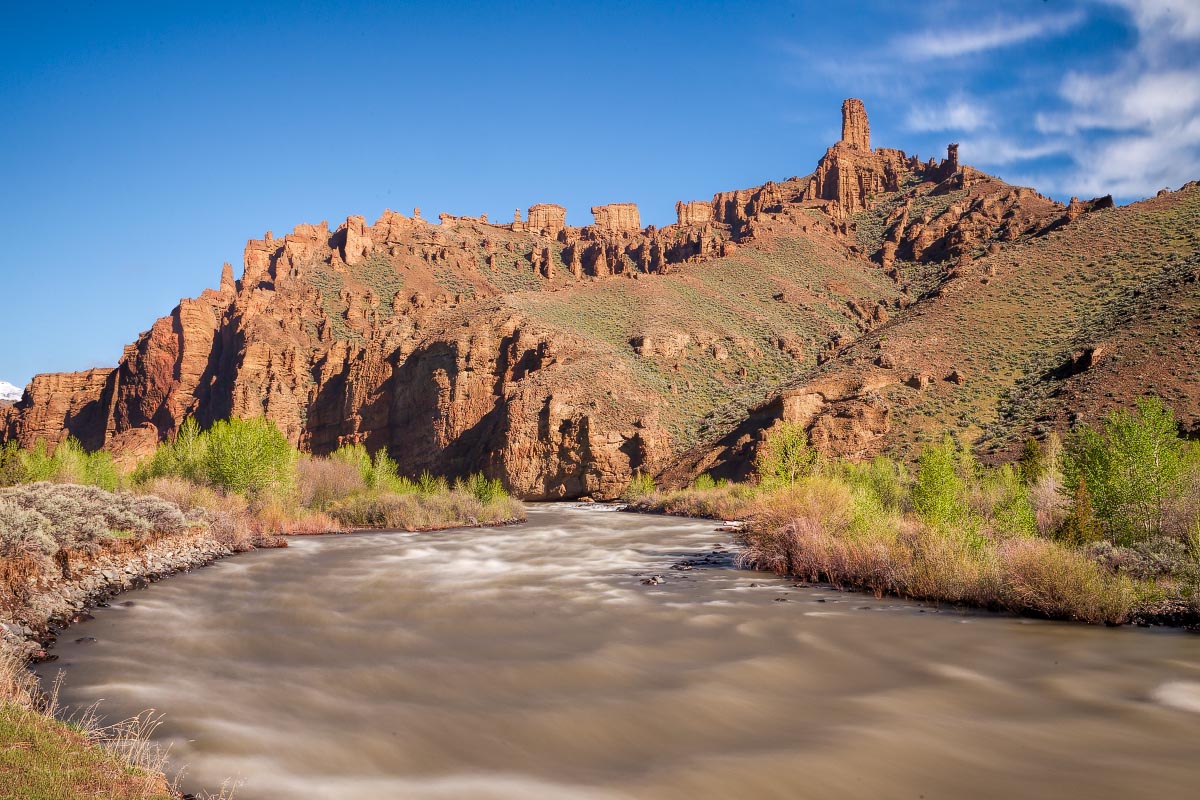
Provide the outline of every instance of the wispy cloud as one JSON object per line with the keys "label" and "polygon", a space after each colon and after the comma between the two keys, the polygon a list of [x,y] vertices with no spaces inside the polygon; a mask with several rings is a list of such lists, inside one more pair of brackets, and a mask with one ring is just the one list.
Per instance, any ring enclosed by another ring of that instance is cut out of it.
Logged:
{"label": "wispy cloud", "polygon": [[1005,166],[1022,163],[1062,154],[1069,151],[1071,145],[1065,141],[1021,142],[1005,136],[985,136],[965,139],[960,143],[960,157],[965,162],[977,166]]}
{"label": "wispy cloud", "polygon": [[949,99],[943,104],[923,104],[915,106],[907,116],[906,123],[909,128],[916,131],[974,131],[990,124],[991,118],[989,110],[979,102],[965,96],[959,95]]}
{"label": "wispy cloud", "polygon": [[919,33],[912,37],[894,41],[895,49],[908,58],[918,60],[948,58],[978,53],[1019,44],[1031,40],[1062,33],[1078,25],[1085,18],[1082,10],[1068,13],[1051,15],[1029,20],[1016,20],[1008,18],[996,18],[981,26],[967,28],[927,30]]}
{"label": "wispy cloud", "polygon": [[1171,0],[1109,0],[1127,10],[1138,35],[1137,46],[1105,72],[1073,72],[1064,77],[1058,91],[1065,106],[1061,111],[1037,113],[1034,126],[1042,133],[1063,138],[1076,144],[1072,154],[1074,167],[1061,177],[1062,189],[1078,195],[1109,193],[1127,197],[1145,196],[1161,188],[1178,186],[1183,181],[1200,177],[1200,43],[1200,4]]}
{"label": "wispy cloud", "polygon": [[1144,39],[1157,40],[1167,38],[1183,40],[1200,38],[1200,4],[1190,0],[1107,0],[1112,4],[1125,8],[1129,13]]}

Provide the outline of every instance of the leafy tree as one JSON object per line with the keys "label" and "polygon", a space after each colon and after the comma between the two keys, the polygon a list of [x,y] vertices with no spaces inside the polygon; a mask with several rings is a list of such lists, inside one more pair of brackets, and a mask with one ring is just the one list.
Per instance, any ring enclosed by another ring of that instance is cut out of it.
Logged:
{"label": "leafy tree", "polygon": [[957,447],[948,436],[941,445],[925,447],[919,457],[916,478],[912,491],[912,501],[917,514],[926,522],[932,525],[946,525],[964,520],[968,514],[964,498],[967,486],[959,474],[961,458]]}
{"label": "leafy tree", "polygon": [[22,451],[15,440],[8,440],[0,450],[0,486],[15,486],[28,480],[26,471],[22,459]]}
{"label": "leafy tree", "polygon": [[1041,444],[1035,437],[1028,437],[1025,442],[1019,464],[1020,477],[1027,486],[1035,483],[1049,471],[1049,466],[1047,454]]}
{"label": "leafy tree", "polygon": [[1173,412],[1155,396],[1138,400],[1136,414],[1124,409],[1113,410],[1105,419],[1102,432],[1083,425],[1074,430],[1066,441],[1063,456],[1064,490],[1074,498],[1084,485],[1097,519],[1107,535],[1119,544],[1131,544],[1161,533],[1168,508],[1184,489],[1185,446],[1179,435]]}
{"label": "leafy tree", "polygon": [[768,489],[790,486],[812,473],[818,462],[818,453],[809,445],[807,433],[801,424],[787,421],[778,424],[770,431],[760,447],[756,460],[756,469],[761,485]]}
{"label": "leafy tree", "polygon": [[31,450],[23,451],[20,455],[20,460],[25,473],[25,480],[29,482],[49,481],[55,474],[57,467],[49,450],[46,440],[39,440]]}
{"label": "leafy tree", "polygon": [[199,437],[203,440],[202,473],[208,484],[230,491],[250,495],[258,495],[270,490],[285,490],[291,486],[298,453],[274,423],[263,418],[241,419],[233,418],[218,422]]}

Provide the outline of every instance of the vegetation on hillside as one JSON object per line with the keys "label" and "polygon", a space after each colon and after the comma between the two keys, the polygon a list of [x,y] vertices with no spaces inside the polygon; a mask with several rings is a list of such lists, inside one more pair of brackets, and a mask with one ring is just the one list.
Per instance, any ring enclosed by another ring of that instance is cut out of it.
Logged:
{"label": "vegetation on hillside", "polygon": [[1020,463],[987,468],[950,438],[924,449],[912,472],[903,464],[882,456],[863,464],[821,459],[809,449],[802,429],[788,425],[777,426],[761,447],[756,485],[718,483],[705,476],[683,491],[658,492],[642,484],[631,497],[637,509],[748,520],[741,536],[744,563],[795,577],[886,594],[1092,622],[1122,623],[1137,618],[1193,619],[1200,614],[1200,448],[1180,438],[1172,412],[1153,397],[1138,402],[1136,411],[1111,412],[1099,430],[1079,425],[1066,440],[1028,441]]}

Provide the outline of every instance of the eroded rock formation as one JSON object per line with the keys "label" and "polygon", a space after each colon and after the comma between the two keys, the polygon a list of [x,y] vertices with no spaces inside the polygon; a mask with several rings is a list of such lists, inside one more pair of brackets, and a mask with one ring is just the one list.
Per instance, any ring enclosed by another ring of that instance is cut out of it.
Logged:
{"label": "eroded rock formation", "polygon": [[[594,280],[661,275],[724,257],[740,269],[753,268],[786,241],[799,254],[819,252],[873,274],[902,262],[949,262],[948,279],[978,252],[1038,232],[1060,217],[1064,224],[1104,202],[1063,207],[1027,189],[1014,188],[958,163],[956,144],[941,163],[870,145],[869,123],[861,100],[843,104],[842,140],[827,150],[812,174],[677,204],[675,225],[642,227],[636,204],[594,206],[595,224],[574,228],[561,205],[537,204],[502,225],[479,217],[440,215],[437,223],[387,210],[373,223],[354,215],[331,231],[327,223],[300,225],[279,239],[270,232],[246,243],[240,280],[223,264],[218,289],[186,300],[128,347],[116,368],[37,376],[20,402],[0,411],[0,437],[28,444],[76,435],[86,446],[144,455],[192,414],[205,424],[229,416],[267,416],[299,446],[322,454],[350,441],[392,450],[407,470],[454,474],[483,469],[527,499],[617,495],[636,471],[657,472],[676,459],[678,443],[660,416],[665,404],[693,388],[685,377],[662,379],[655,390],[601,340],[523,312],[513,293],[542,290],[571,291]],[[892,414],[878,387],[903,380],[905,364],[888,353],[870,356],[882,378],[833,378],[788,391],[757,410],[725,446],[725,454],[747,451],[773,419],[801,421],[822,451],[855,457],[872,453],[889,429]],[[840,285],[825,287],[832,300],[767,291],[765,300],[821,320],[843,320],[816,336],[783,329],[771,332],[765,348],[810,367],[831,360],[856,336],[885,325],[906,305]],[[727,380],[749,381],[768,360],[750,344],[739,344],[655,315],[640,334],[624,333],[631,352],[657,369],[680,371],[692,351],[714,364],[729,364]],[[882,216],[883,239],[874,253],[859,240],[856,220],[871,212]],[[732,307],[737,284],[719,284]]]}

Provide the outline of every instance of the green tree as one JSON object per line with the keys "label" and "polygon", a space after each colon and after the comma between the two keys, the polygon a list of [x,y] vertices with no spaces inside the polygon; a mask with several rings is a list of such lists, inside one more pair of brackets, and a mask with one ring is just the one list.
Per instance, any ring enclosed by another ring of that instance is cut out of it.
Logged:
{"label": "green tree", "polygon": [[298,453],[274,423],[263,418],[241,419],[233,418],[218,422],[202,435],[204,439],[202,470],[207,483],[229,491],[250,495],[259,495],[269,490],[284,491],[291,486]]}
{"label": "green tree", "polygon": [[1105,418],[1101,433],[1087,426],[1076,428],[1066,440],[1063,455],[1064,491],[1074,498],[1081,484],[1085,484],[1096,518],[1108,536],[1119,544],[1132,544],[1161,532],[1168,509],[1184,488],[1185,446],[1179,435],[1173,412],[1155,396],[1138,400],[1135,413],[1121,408],[1112,412]]}
{"label": "green tree", "polygon": [[1019,464],[1019,471],[1022,481],[1027,485],[1034,484],[1050,470],[1046,452],[1040,442],[1035,437],[1028,437],[1025,442]]}
{"label": "green tree", "polygon": [[955,444],[948,436],[941,445],[925,447],[918,459],[918,469],[912,491],[912,501],[917,514],[926,522],[932,525],[947,525],[964,520],[968,514],[965,501],[966,485],[959,473],[959,467],[962,460]]}
{"label": "green tree", "polygon": [[38,440],[32,449],[23,451],[19,456],[21,464],[25,474],[25,480],[32,482],[49,481],[54,477],[57,467],[49,450],[47,442],[43,440]]}
{"label": "green tree", "polygon": [[15,440],[8,440],[0,450],[0,486],[15,486],[28,480],[26,471],[21,456],[23,452]]}
{"label": "green tree", "polygon": [[1086,479],[1080,478],[1076,484],[1072,499],[1071,511],[1064,524],[1061,534],[1062,538],[1074,544],[1085,544],[1099,539],[1096,520]]}
{"label": "green tree", "polygon": [[183,421],[172,440],[160,444],[151,458],[138,466],[134,473],[134,480],[139,482],[158,477],[177,477],[199,483],[204,481],[203,473],[207,440],[194,417],[189,417]]}
{"label": "green tree", "polygon": [[812,473],[818,462],[818,453],[809,445],[807,433],[801,424],[787,421],[778,424],[770,430],[757,455],[756,468],[760,483],[764,488],[769,489],[789,486]]}

